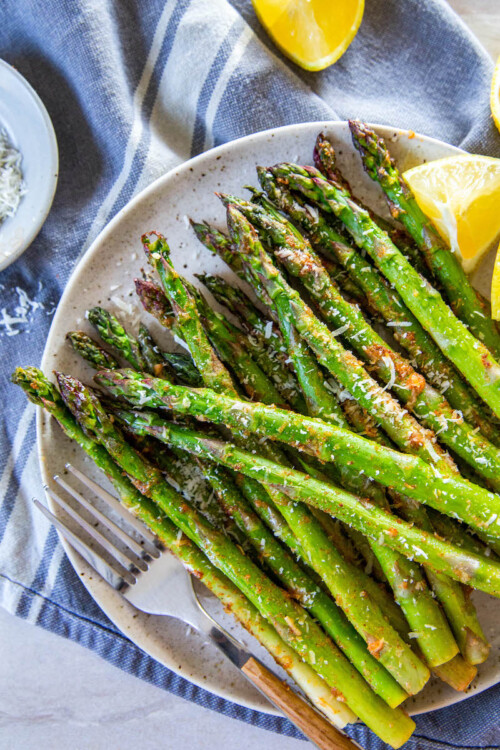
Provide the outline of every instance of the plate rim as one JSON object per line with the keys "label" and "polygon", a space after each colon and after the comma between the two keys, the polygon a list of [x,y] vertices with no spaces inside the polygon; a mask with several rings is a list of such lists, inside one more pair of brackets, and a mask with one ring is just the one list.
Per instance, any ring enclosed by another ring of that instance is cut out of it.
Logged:
{"label": "plate rim", "polygon": [[0,58],[0,70],[4,69],[27,93],[40,113],[48,135],[50,151],[50,167],[47,178],[50,188],[46,195],[45,203],[39,208],[38,219],[33,224],[22,242],[15,251],[6,256],[0,258],[0,271],[4,270],[21,256],[30,246],[40,231],[49,213],[52,206],[59,178],[59,152],[56,134],[52,121],[42,100],[35,90],[22,74],[5,60]]}
{"label": "plate rim", "polygon": [[[305,128],[319,133],[322,129],[346,125],[347,120],[321,120],[281,126],[246,135],[208,150],[179,164],[160,176],[136,195],[105,225],[91,244],[78,258],[60,299],[48,333],[40,367],[45,371],[49,360],[52,355],[49,346],[53,332],[57,327],[63,306],[78,278],[82,266],[95,247],[106,241],[107,236],[113,233],[115,228],[129,212],[133,211],[137,204],[159,189],[162,185],[181,173],[206,160],[215,158],[222,153],[229,153],[254,140],[264,139],[275,133],[293,133]],[[195,685],[236,705],[241,705],[252,710],[275,716],[282,715],[270,705],[269,710],[241,699],[237,701],[231,695],[230,691],[220,687],[215,691],[199,680],[188,674],[186,670],[173,664],[166,667]],[[370,122],[369,126],[387,138],[396,133],[399,138],[405,136],[447,147],[458,155],[469,153],[464,150],[436,138],[407,129]],[[452,703],[445,699],[436,701],[434,706],[425,710],[409,708],[410,715],[414,716],[455,705],[490,688],[500,681],[500,676],[468,693],[457,693]],[[41,476],[45,477],[43,457],[43,427],[46,416],[42,408],[37,406],[36,423],[36,437],[38,460]],[[83,560],[58,532],[59,537],[75,572],[79,573],[77,563]],[[97,604],[119,629],[112,616],[100,601],[96,601],[86,579],[79,576],[87,590]],[[137,646],[154,658],[158,658],[146,648],[132,641]]]}

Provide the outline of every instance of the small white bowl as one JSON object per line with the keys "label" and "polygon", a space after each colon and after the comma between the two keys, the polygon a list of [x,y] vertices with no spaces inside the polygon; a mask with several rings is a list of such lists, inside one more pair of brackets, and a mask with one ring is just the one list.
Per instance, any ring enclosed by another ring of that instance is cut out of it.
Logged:
{"label": "small white bowl", "polygon": [[0,59],[0,129],[5,130],[11,143],[22,155],[21,167],[26,191],[15,214],[0,223],[0,271],[8,266],[22,254],[36,237],[46,218],[52,203],[57,183],[58,173],[58,148],[55,134],[51,121],[43,103],[28,82],[12,67]]}

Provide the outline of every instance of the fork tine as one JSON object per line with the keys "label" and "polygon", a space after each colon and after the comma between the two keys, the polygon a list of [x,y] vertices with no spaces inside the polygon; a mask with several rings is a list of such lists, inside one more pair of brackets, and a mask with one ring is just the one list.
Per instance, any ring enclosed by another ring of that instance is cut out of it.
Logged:
{"label": "fork tine", "polygon": [[130,525],[141,537],[143,541],[142,545],[144,550],[152,557],[157,558],[161,555],[158,538],[138,519],[129,511],[112,495],[102,487],[68,462],[64,467],[76,477],[114,510],[120,518]]}
{"label": "fork tine", "polygon": [[58,475],[54,475],[53,479],[58,484],[79,503],[84,507],[98,520],[135,553],[139,558],[145,554],[142,545],[140,544],[128,534],[123,531],[113,520],[106,516],[97,508],[66,482],[63,478]]}
{"label": "fork tine", "polygon": [[[116,584],[116,578],[117,578],[131,585],[135,584],[135,577],[129,570],[125,568],[115,559],[112,565],[100,555],[98,551],[88,546],[87,543],[76,534],[63,522],[55,516],[41,503],[34,497],[33,502],[42,513],[61,533],[97,573],[102,576],[112,585],[116,588],[120,588]],[[101,569],[96,566],[96,557],[99,561]]]}
{"label": "fork tine", "polygon": [[[148,569],[147,564],[134,553],[130,551],[124,552],[120,550],[99,531],[93,525],[89,523],[70,505],[62,497],[45,485],[44,488],[48,495],[75,521],[107,552],[123,566],[127,569],[131,564],[144,570]],[[136,566],[136,560],[140,560],[140,566]]]}

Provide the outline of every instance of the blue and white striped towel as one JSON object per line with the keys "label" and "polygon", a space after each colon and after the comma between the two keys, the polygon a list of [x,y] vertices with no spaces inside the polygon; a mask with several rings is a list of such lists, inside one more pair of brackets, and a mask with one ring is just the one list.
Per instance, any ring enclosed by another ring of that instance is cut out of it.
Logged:
{"label": "blue and white striped towel", "polygon": [[[61,548],[54,530],[33,515],[29,498],[42,495],[35,448],[34,411],[20,391],[9,384],[9,376],[15,364],[39,364],[52,314],[76,261],[115,213],[155,178],[196,153],[248,133],[295,122],[353,117],[410,128],[479,152],[500,156],[500,138],[491,124],[487,100],[492,61],[443,0],[369,0],[360,31],[349,50],[335,66],[319,74],[305,73],[280,57],[254,18],[250,0],[110,0],[104,3],[97,0],[2,0],[0,7],[0,56],[19,69],[43,99],[55,126],[60,152],[60,179],[54,205],[42,232],[24,256],[0,275],[0,314],[2,421],[0,471],[0,604],[16,615],[86,645],[120,667],[177,694],[224,713],[284,734],[299,736],[286,720],[274,719],[214,697],[162,668],[116,631],[78,581]],[[457,707],[421,717],[408,749],[449,747],[496,748],[499,739],[500,693],[498,686]],[[368,750],[381,747],[381,743],[360,726],[352,731]]]}

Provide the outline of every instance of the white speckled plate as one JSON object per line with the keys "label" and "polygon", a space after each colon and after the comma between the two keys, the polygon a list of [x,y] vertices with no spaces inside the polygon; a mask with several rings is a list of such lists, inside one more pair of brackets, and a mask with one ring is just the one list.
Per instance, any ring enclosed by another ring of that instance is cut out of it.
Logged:
{"label": "white speckled plate", "polygon": [[[243,184],[256,183],[255,167],[285,160],[311,163],[313,145],[318,132],[323,129],[335,142],[340,166],[358,194],[379,211],[385,211],[384,202],[377,187],[362,172],[359,158],[352,148],[347,124],[342,122],[320,122],[290,126],[260,133],[229,143],[193,159],[159,179],[128,204],[105,229],[78,264],[59,304],[48,339],[42,365],[46,374],[56,369],[79,375],[90,382],[92,373],[72,352],[64,340],[68,329],[89,329],[84,317],[86,308],[99,303],[114,310],[123,319],[123,305],[117,307],[113,298],[134,306],[131,323],[139,308],[135,300],[133,281],[144,263],[140,241],[141,234],[154,229],[164,233],[170,242],[176,267],[189,278],[201,270],[228,274],[227,269],[197,242],[187,222],[187,216],[223,224],[224,213],[221,205],[213,194],[217,189],[241,194]],[[204,646],[195,634],[187,633],[186,626],[171,619],[139,614],[106,584],[96,579],[79,555],[66,545],[66,550],[75,569],[92,596],[114,623],[143,650],[180,675],[222,697],[248,707],[274,714],[274,709],[209,646]],[[38,422],[38,442],[43,480],[49,484],[52,474],[62,471],[67,460],[95,475],[90,463],[62,434],[59,428],[40,412]],[[421,162],[458,153],[457,149],[432,139],[385,127],[376,127],[391,143],[391,150],[403,170]],[[481,668],[476,682],[466,695],[476,693],[496,683],[500,678],[499,658],[500,654],[500,600],[478,594],[475,598],[485,631],[493,646],[490,658]],[[434,680],[407,706],[411,713],[420,713],[452,704],[467,697]],[[164,332],[147,320],[155,334],[167,344]],[[231,621],[214,602],[216,614],[227,625]],[[249,636],[234,626],[242,639],[249,643]]]}
{"label": "white speckled plate", "polygon": [[35,91],[19,72],[0,59],[0,129],[5,130],[11,143],[22,155],[21,167],[26,191],[15,214],[0,223],[0,270],[8,266],[28,248],[40,230],[51,207],[57,183],[58,173],[58,148],[55,134],[50,118],[44,105]]}

